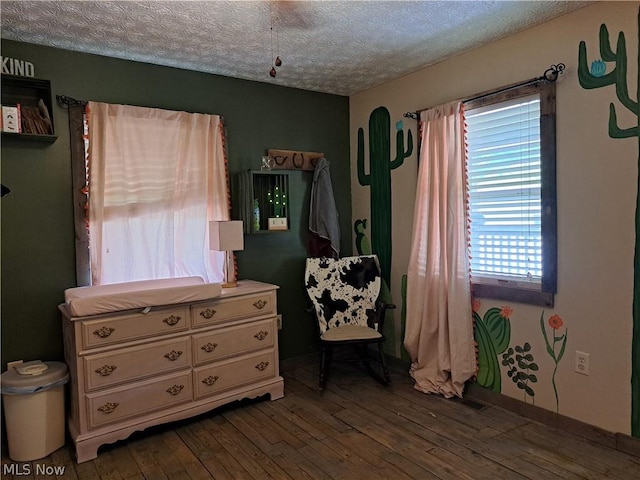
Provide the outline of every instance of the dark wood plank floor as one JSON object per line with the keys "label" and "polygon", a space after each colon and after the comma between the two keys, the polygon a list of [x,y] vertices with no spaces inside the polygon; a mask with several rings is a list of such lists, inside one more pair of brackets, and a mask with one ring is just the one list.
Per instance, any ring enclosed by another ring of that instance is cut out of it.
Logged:
{"label": "dark wood plank floor", "polygon": [[551,428],[498,407],[444,399],[415,391],[407,374],[402,371],[394,371],[392,387],[382,387],[351,364],[334,368],[325,393],[318,392],[316,367],[295,368],[285,373],[285,398],[273,402],[263,399],[239,402],[192,419],[139,432],[125,441],[102,447],[96,460],[77,465],[73,459],[73,449],[69,444],[46,458],[21,466],[23,475],[11,475],[5,447],[2,454],[3,478],[37,479],[41,478],[114,480],[129,479],[218,479],[222,480],[281,479],[355,480],[504,479],[593,479],[640,480],[640,458],[605,447],[564,431]]}

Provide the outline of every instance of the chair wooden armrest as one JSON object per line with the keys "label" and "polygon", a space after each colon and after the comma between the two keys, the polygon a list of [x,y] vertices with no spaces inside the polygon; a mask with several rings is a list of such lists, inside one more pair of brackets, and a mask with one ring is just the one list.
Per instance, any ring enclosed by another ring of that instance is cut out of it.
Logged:
{"label": "chair wooden armrest", "polygon": [[380,301],[376,301],[376,309],[373,316],[374,319],[369,326],[376,329],[379,333],[383,333],[384,324],[387,310],[392,310],[396,309],[396,304],[387,303]]}

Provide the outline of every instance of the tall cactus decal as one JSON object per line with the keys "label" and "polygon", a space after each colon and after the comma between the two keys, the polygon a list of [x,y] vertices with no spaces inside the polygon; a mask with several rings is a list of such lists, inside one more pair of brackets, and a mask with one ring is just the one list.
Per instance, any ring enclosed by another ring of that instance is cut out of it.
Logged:
{"label": "tall cactus decal", "polygon": [[482,386],[494,392],[501,393],[501,372],[498,360],[498,355],[503,354],[506,350],[510,341],[511,330],[509,317],[512,312],[511,308],[505,306],[501,309],[496,307],[488,309],[485,313],[482,319],[475,309],[473,312],[474,324],[474,335],[478,350],[478,364],[477,383]]}
{"label": "tall cactus decal", "polygon": [[405,159],[411,155],[413,150],[413,142],[411,129],[407,133],[407,151],[404,150],[404,139],[402,122],[396,123],[396,156],[393,162],[390,158],[391,140],[391,124],[390,115],[387,109],[382,106],[372,111],[369,118],[369,174],[365,174],[365,162],[364,133],[363,128],[358,128],[357,166],[358,179],[361,186],[370,186],[370,197],[372,244],[373,253],[377,254],[380,262],[383,277],[390,286],[390,277],[392,248],[391,241],[392,214],[391,197],[391,170],[395,169],[402,165]]}
{"label": "tall cactus decal", "polygon": [[[629,128],[619,128],[617,120],[616,107],[612,102],[609,107],[609,118],[608,133],[611,138],[620,139],[638,137],[639,151],[638,165],[639,171],[635,218],[635,231],[636,235],[634,261],[633,311],[632,366],[631,390],[632,394],[632,409],[631,430],[634,437],[640,438],[640,118],[639,101],[633,101],[629,96],[627,85],[627,58],[625,37],[623,32],[619,33],[615,52],[611,47],[608,30],[605,24],[601,24],[599,35],[600,53],[603,62],[614,62],[615,66],[611,72],[602,75],[602,65],[594,75],[588,71],[586,44],[583,40],[579,43],[578,61],[578,77],[581,86],[586,89],[594,89],[614,84],[617,97],[621,104],[634,114],[636,125]],[[636,100],[640,91],[640,71],[636,83]],[[638,14],[639,44],[640,45],[640,8]],[[638,47],[638,67],[640,67],[640,49]]]}

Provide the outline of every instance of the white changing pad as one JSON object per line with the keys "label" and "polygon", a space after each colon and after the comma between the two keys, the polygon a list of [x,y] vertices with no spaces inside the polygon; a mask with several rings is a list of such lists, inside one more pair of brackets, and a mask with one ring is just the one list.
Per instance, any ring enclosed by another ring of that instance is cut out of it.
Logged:
{"label": "white changing pad", "polygon": [[69,288],[65,292],[65,301],[72,316],[87,316],[124,310],[182,303],[186,303],[218,297],[221,293],[221,284],[213,283],[205,283],[201,277],[180,277],[182,278],[159,279],[94,286]]}

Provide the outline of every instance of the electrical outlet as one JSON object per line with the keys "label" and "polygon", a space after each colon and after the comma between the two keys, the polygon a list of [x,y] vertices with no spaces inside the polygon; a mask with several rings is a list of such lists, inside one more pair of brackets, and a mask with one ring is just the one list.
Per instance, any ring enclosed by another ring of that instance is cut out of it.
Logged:
{"label": "electrical outlet", "polygon": [[276,317],[277,329],[280,330],[282,329],[282,314],[278,314]]}
{"label": "electrical outlet", "polygon": [[589,375],[589,366],[590,354],[578,351],[575,351],[575,372],[585,375]]}

